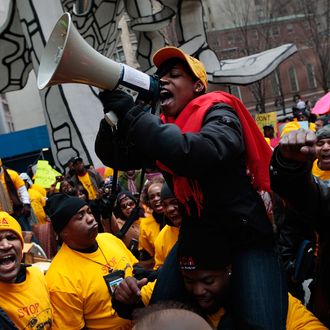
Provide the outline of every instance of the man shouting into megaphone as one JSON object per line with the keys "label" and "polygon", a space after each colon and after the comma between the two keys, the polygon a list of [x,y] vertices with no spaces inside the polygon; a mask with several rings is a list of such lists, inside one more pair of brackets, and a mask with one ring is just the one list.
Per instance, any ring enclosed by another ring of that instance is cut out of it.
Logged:
{"label": "man shouting into megaphone", "polygon": [[[230,94],[218,91],[207,93],[208,82],[204,65],[198,60],[188,55],[176,47],[165,47],[156,52],[153,58],[160,81],[160,104],[162,113],[160,117],[146,111],[144,107],[135,104],[130,95],[120,91],[104,91],[99,94],[105,113],[112,111],[118,116],[117,128],[111,127],[103,118],[95,143],[96,153],[105,165],[123,170],[157,166],[162,172],[184,211],[181,232],[194,221],[202,221],[216,224],[230,240],[234,254],[233,268],[236,274],[232,279],[233,289],[231,293],[235,314],[248,328],[284,330],[287,310],[287,291],[280,261],[274,247],[273,231],[258,191],[269,190],[269,177],[268,168],[271,155],[271,150],[265,141],[254,120],[240,100]],[[151,303],[161,300],[180,300],[181,285],[179,271],[176,266],[176,244],[168,256],[160,273],[151,299]]]}

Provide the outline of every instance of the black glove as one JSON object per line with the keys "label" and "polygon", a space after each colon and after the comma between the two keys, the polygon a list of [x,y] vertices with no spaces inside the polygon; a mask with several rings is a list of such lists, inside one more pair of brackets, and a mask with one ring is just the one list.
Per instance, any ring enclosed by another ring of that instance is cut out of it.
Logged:
{"label": "black glove", "polygon": [[110,111],[114,112],[117,116],[119,120],[123,118],[130,109],[135,106],[134,100],[133,99],[130,95],[125,92],[118,90],[111,91],[107,90],[103,90],[105,91],[100,92],[98,96],[103,105],[104,109],[104,113],[110,112]]}

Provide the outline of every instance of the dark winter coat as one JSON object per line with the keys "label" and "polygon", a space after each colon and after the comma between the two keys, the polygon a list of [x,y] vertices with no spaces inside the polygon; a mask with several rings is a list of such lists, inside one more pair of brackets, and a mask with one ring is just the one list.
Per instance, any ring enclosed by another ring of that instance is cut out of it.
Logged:
{"label": "dark winter coat", "polygon": [[[241,246],[258,244],[267,241],[271,241],[272,229],[267,217],[264,205],[257,191],[252,187],[250,177],[246,174],[245,155],[245,149],[240,122],[234,110],[224,104],[217,104],[210,109],[204,119],[200,133],[182,133],[179,127],[173,124],[163,124],[158,116],[142,111],[140,107],[134,107],[125,116],[117,131],[112,131],[109,125],[102,120],[95,144],[96,153],[105,165],[112,167],[117,167],[121,170],[136,169],[154,166],[156,159],[179,175],[198,180],[204,197],[204,203],[201,216],[202,220],[216,222],[226,230],[231,237],[233,244]],[[172,178],[168,173],[164,173],[165,178],[169,185],[172,186]]]}
{"label": "dark winter coat", "polygon": [[[312,162],[306,162],[302,163],[288,160],[282,157],[278,148],[274,150],[270,168],[271,188],[284,199],[287,204],[295,213],[296,223],[300,218],[300,226],[299,231],[305,230],[305,235],[315,230],[319,235],[319,251],[316,269],[315,289],[312,295],[313,300],[311,308],[313,312],[326,326],[330,327],[330,261],[329,257],[330,251],[330,181],[323,181],[315,177],[311,174]],[[286,239],[292,242],[296,240],[297,230],[297,224],[291,231],[286,233]]]}

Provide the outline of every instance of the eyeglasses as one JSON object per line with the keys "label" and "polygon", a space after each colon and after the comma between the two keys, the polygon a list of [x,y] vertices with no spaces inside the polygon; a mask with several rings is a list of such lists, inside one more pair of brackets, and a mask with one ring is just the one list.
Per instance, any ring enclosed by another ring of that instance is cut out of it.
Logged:
{"label": "eyeglasses", "polygon": [[124,210],[128,207],[133,208],[135,205],[136,204],[132,201],[128,201],[128,202],[121,204],[120,203],[120,207],[123,211]]}

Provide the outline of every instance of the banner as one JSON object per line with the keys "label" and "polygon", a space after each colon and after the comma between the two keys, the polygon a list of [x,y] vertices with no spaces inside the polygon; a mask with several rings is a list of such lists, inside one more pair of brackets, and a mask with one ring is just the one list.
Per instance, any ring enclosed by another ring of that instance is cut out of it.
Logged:
{"label": "banner", "polygon": [[276,111],[274,112],[270,112],[266,113],[256,114],[255,119],[257,125],[262,133],[263,135],[263,127],[266,125],[270,125],[274,127],[274,136],[277,136],[277,113]]}
{"label": "banner", "polygon": [[39,160],[37,163],[34,182],[39,185],[46,189],[50,188],[51,186],[52,185],[56,183],[56,176],[62,176],[62,174],[54,169],[49,164],[47,160]]}

